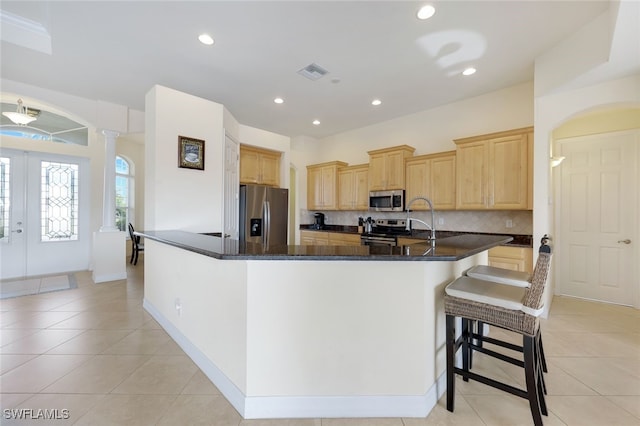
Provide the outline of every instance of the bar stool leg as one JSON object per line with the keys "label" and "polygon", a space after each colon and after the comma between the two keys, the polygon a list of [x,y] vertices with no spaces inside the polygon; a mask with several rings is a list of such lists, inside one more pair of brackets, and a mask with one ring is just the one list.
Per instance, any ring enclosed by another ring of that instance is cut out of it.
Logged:
{"label": "bar stool leg", "polygon": [[[470,320],[466,318],[462,318],[462,353],[463,371],[468,372],[470,368],[471,349],[469,344],[472,340],[471,336],[473,324],[475,321]],[[468,383],[469,379],[467,376],[463,376],[463,380]]]}
{"label": "bar stool leg", "polygon": [[523,338],[523,346],[526,384],[527,392],[531,411],[535,426],[543,426],[539,396],[538,395],[538,385],[535,354],[535,337],[524,335]]}
{"label": "bar stool leg", "polygon": [[447,411],[454,412],[455,382],[455,374],[454,370],[455,366],[454,360],[456,343],[455,330],[455,317],[451,315],[446,315],[446,363],[447,385]]}

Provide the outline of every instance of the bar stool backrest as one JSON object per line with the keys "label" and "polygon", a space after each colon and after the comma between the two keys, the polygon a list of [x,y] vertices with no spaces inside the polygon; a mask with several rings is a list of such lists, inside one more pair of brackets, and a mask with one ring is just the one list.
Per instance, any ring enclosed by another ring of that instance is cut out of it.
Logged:
{"label": "bar stool backrest", "polygon": [[538,257],[531,280],[531,285],[527,289],[524,296],[523,305],[534,310],[542,309],[542,298],[548,277],[550,266],[551,256],[551,248],[548,244],[549,239],[546,233],[542,238]]}

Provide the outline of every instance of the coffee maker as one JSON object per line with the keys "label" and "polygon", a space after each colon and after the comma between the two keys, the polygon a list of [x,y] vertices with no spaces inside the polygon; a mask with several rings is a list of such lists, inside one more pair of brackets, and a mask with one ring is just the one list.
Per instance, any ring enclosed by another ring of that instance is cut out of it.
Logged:
{"label": "coffee maker", "polygon": [[318,212],[314,214],[314,229],[324,229],[325,223],[325,216],[322,212]]}

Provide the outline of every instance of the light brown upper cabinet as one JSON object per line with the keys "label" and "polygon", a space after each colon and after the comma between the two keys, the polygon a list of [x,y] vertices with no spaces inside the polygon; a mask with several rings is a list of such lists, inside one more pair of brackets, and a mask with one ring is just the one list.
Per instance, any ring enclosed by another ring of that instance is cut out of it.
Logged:
{"label": "light brown upper cabinet", "polygon": [[370,160],[369,163],[369,191],[400,189],[405,189],[405,159],[412,156],[415,148],[405,145],[376,150],[368,152]]}
{"label": "light brown upper cabinet", "polygon": [[484,209],[507,210],[524,210],[532,208],[532,159],[533,127],[528,127],[502,132],[455,140],[457,146],[456,155],[456,208],[460,210],[477,210]]}
{"label": "light brown upper cabinet", "polygon": [[[405,203],[407,203],[416,196],[424,196],[430,199],[433,203],[435,209],[442,210],[452,210],[456,208],[456,151],[449,151],[440,153],[413,157],[406,159],[406,194]],[[411,205],[411,210],[428,210],[427,203],[420,199]]]}
{"label": "light brown upper cabinet", "polygon": [[242,145],[240,147],[240,183],[255,184],[261,184],[279,187],[280,183],[280,170],[281,154],[280,152]]}
{"label": "light brown upper cabinet", "polygon": [[338,191],[339,197],[338,208],[341,210],[368,210],[368,184],[369,164],[356,165],[343,168],[338,171]]}
{"label": "light brown upper cabinet", "polygon": [[336,161],[307,166],[307,210],[338,210],[338,171],[342,168],[347,166],[347,163]]}

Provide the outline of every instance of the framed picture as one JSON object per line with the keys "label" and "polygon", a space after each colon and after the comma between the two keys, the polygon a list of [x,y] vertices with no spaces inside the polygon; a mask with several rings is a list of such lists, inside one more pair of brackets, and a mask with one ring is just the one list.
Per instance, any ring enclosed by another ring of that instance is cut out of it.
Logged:
{"label": "framed picture", "polygon": [[205,142],[206,141],[183,136],[179,136],[178,156],[179,160],[179,168],[187,168],[200,170],[204,170],[205,152]]}

